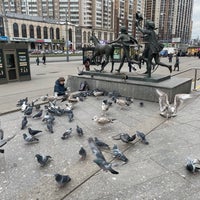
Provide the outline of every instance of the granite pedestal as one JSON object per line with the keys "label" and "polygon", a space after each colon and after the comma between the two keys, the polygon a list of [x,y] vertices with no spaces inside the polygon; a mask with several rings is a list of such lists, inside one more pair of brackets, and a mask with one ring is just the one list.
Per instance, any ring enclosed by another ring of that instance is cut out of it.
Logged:
{"label": "granite pedestal", "polygon": [[[180,78],[176,77],[164,78],[163,81],[158,82],[156,81],[150,81],[150,79],[148,81],[144,80],[144,78],[139,79],[138,75],[134,81],[134,77],[129,78],[129,75],[127,80],[124,80],[125,76],[121,75],[116,78],[117,77],[112,78],[111,76],[106,76],[100,75],[102,76],[83,75],[77,76],[68,76],[67,85],[68,86],[70,87],[72,91],[76,91],[80,89],[80,84],[85,81],[87,82],[91,90],[92,89],[96,89],[94,88],[103,89],[108,91],[112,91],[114,90],[120,92],[120,94],[124,96],[128,96],[132,97],[136,99],[145,100],[147,101],[158,102],[158,97],[155,90],[157,88],[167,93],[169,97],[169,101],[172,102],[176,94],[185,93],[190,93],[191,89],[192,79],[188,78]],[[156,75],[155,79],[156,79],[158,79],[159,75]],[[152,75],[151,79],[155,78]]]}

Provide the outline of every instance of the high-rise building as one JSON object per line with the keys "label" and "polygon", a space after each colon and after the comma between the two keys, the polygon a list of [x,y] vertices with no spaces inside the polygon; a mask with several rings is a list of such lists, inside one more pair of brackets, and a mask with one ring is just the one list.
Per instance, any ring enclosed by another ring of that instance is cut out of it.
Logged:
{"label": "high-rise building", "polygon": [[159,31],[159,36],[161,40],[162,38],[162,42],[170,43],[174,41],[175,40],[182,43],[188,43],[191,37],[192,17],[193,0],[161,0],[160,7]]}

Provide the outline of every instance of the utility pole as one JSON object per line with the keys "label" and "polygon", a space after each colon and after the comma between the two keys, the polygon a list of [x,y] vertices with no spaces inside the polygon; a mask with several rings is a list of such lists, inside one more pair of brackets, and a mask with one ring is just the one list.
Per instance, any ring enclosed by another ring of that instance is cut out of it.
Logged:
{"label": "utility pole", "polygon": [[69,42],[68,43],[69,40],[68,26],[68,8],[66,8],[66,61],[69,62],[69,46],[68,48]]}

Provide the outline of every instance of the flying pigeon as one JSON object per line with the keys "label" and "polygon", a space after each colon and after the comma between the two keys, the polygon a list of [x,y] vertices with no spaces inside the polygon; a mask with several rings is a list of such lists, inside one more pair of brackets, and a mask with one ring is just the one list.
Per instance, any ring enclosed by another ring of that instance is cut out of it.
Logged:
{"label": "flying pigeon", "polygon": [[120,151],[116,144],[113,146],[112,152],[115,158],[119,158],[118,159],[123,161],[123,162],[127,163],[128,161],[127,157]]}
{"label": "flying pigeon", "polygon": [[71,179],[69,175],[66,175],[54,174],[55,180],[58,184],[60,187],[61,187],[67,184],[67,183],[71,181]]}
{"label": "flying pigeon", "polygon": [[51,156],[47,155],[48,156],[37,154],[36,153],[35,157],[37,160],[37,161],[42,167],[46,165],[52,158]]}
{"label": "flying pigeon", "polygon": [[136,135],[141,141],[143,143],[147,145],[150,143],[147,141],[144,133],[137,131],[136,130]]}
{"label": "flying pigeon", "polygon": [[30,128],[28,128],[29,134],[33,136],[43,131],[40,130],[34,130]]}
{"label": "flying pigeon", "polygon": [[70,129],[66,130],[66,132],[64,132],[61,138],[62,139],[64,140],[69,138],[70,137],[72,132],[72,128],[68,128]]}
{"label": "flying pigeon", "polygon": [[158,89],[156,89],[156,92],[159,96],[160,115],[167,118],[175,117],[177,115],[177,111],[179,107],[182,103],[185,100],[189,98],[192,98],[192,95],[190,94],[176,94],[174,98],[174,102],[173,104],[169,104],[168,95],[162,91]]}
{"label": "flying pigeon", "polygon": [[100,149],[97,147],[93,139],[93,138],[90,137],[88,140],[89,145],[92,151],[96,158],[97,159],[93,160],[99,167],[105,171],[109,171],[113,174],[119,174],[119,172],[118,172],[113,169],[112,168],[112,164],[106,161],[106,160]]}
{"label": "flying pigeon", "polygon": [[86,151],[82,146],[79,151],[79,155],[81,156],[80,160],[82,160],[82,161],[86,159],[86,155],[87,155]]}

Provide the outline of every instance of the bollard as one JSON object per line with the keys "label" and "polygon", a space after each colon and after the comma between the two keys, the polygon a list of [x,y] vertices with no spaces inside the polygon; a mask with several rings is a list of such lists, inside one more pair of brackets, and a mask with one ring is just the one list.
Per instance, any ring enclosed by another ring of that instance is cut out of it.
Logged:
{"label": "bollard", "polygon": [[197,69],[195,69],[195,73],[194,82],[194,89],[192,90],[196,90],[196,86],[197,78]]}

